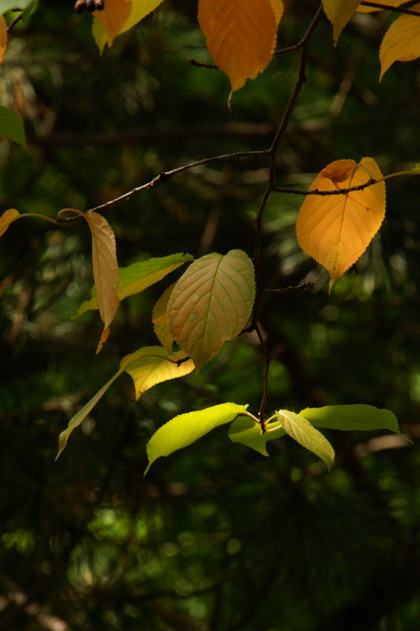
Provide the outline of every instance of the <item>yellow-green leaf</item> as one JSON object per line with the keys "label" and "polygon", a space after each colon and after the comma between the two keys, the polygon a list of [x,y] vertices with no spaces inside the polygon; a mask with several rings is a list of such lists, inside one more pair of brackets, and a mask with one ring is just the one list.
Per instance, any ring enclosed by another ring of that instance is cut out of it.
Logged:
{"label": "yellow-green leaf", "polygon": [[110,226],[104,217],[93,211],[91,211],[83,215],[87,222],[91,231],[92,237],[92,253],[93,273],[100,315],[104,325],[104,330],[97,348],[97,354],[101,349],[103,344],[106,340],[110,331],[109,327],[118,309],[119,304],[118,289],[118,265],[116,253],[116,249],[115,236]]}
{"label": "yellow-green leaf", "polygon": [[156,335],[162,345],[168,352],[172,351],[173,344],[174,340],[169,329],[167,314],[167,307],[169,299],[176,283],[174,283],[166,289],[156,303],[153,309],[152,316],[152,321]]}
{"label": "yellow-green leaf", "polygon": [[134,26],[138,23],[145,17],[152,12],[161,4],[163,0],[131,0],[131,10],[127,20],[124,25],[121,32],[125,32]]}
{"label": "yellow-green leaf", "polygon": [[226,73],[230,80],[232,91],[236,91],[242,87],[247,79],[253,79],[267,66],[273,55],[275,47],[278,22],[282,14],[282,3],[276,0],[199,0],[198,18],[211,56],[220,69]]}
{"label": "yellow-green leaf", "polygon": [[21,216],[19,212],[15,209],[7,209],[0,217],[0,237],[5,233],[11,223],[12,223],[16,220]]}
{"label": "yellow-green leaf", "polygon": [[[296,229],[299,245],[306,253],[326,268],[330,275],[330,286],[350,268],[363,253],[380,227],[385,215],[385,183],[381,181],[362,190],[325,196],[311,195],[307,196],[299,212]],[[378,166],[372,158],[363,158],[358,165],[352,160],[339,160],[331,163],[320,172],[311,185],[309,190],[334,191],[364,184],[372,178],[378,180],[383,178]]]}
{"label": "yellow-green leaf", "polygon": [[106,0],[104,9],[101,11],[96,11],[94,15],[94,20],[101,26],[96,27],[95,31],[100,39],[104,38],[109,47],[111,46],[116,36],[122,32],[124,25],[129,17],[131,9],[131,0]]}
{"label": "yellow-green leaf", "polygon": [[399,428],[397,418],[390,410],[384,409],[379,409],[373,406],[364,404],[353,404],[349,405],[345,405],[325,406],[317,408],[306,408],[298,414],[309,420],[314,426],[329,429],[334,429],[344,431],[370,431],[384,429],[399,433]]}
{"label": "yellow-green leaf", "polygon": [[250,418],[240,417],[233,422],[229,429],[229,437],[233,442],[242,444],[256,451],[264,456],[268,456],[266,445],[269,441],[283,437],[286,433],[282,426],[281,428],[278,422],[273,422],[266,425],[266,432],[262,433],[260,425]]}
{"label": "yellow-green leaf", "polygon": [[123,370],[119,369],[117,373],[77,412],[69,422],[67,429],[60,433],[59,438],[59,447],[56,459],[57,459],[65,448],[69,437],[73,430],[82,423],[96,404],[117,378],[122,374]]}
{"label": "yellow-green leaf", "polygon": [[[384,74],[395,61],[400,61],[405,62],[414,60],[420,57],[420,18],[415,15],[400,15],[390,26],[383,39],[381,44],[379,53],[381,66],[380,81]],[[410,8],[413,10],[420,12],[420,3],[419,3]]]}
{"label": "yellow-green leaf", "polygon": [[349,21],[358,7],[360,0],[322,0],[323,7],[326,14],[333,26],[333,33],[334,43],[336,43],[343,29]]}
{"label": "yellow-green leaf", "polygon": [[328,469],[330,469],[334,461],[335,456],[333,447],[325,437],[305,418],[299,414],[286,410],[275,411],[279,423],[287,433],[291,437],[304,447],[312,452],[324,461]]}
{"label": "yellow-green leaf", "polygon": [[[119,268],[119,286],[118,295],[120,300],[134,294],[139,293],[159,281],[186,262],[193,260],[193,255],[182,253],[178,253],[163,257],[158,257],[134,263],[127,267]],[[87,301],[83,302],[75,316],[78,317],[87,311],[94,309],[98,309],[98,299],[96,289],[92,288],[92,297]]]}
{"label": "yellow-green leaf", "polygon": [[14,111],[6,107],[0,105],[0,138],[6,138],[21,145],[22,147],[26,148],[26,144],[24,128],[22,120]]}
{"label": "yellow-green leaf", "polygon": [[167,456],[180,449],[188,446],[218,426],[231,422],[240,414],[246,413],[246,406],[233,403],[224,403],[208,408],[179,415],[175,417],[157,430],[151,438],[147,446],[147,451],[149,462],[145,475],[157,458]]}
{"label": "yellow-green leaf", "polygon": [[159,383],[184,376],[190,373],[194,370],[194,364],[192,360],[187,358],[186,354],[182,351],[171,353],[159,346],[142,347],[135,352],[126,356],[121,360],[120,365],[121,369],[126,371],[132,378],[134,382],[136,394],[136,398],[140,397],[142,393]]}
{"label": "yellow-green leaf", "polygon": [[231,250],[225,255],[213,253],[196,260],[184,273],[178,281],[169,299],[167,311],[169,328],[175,341],[193,359],[198,371],[218,353],[225,342],[233,339],[240,333],[247,323],[252,310],[255,294],[254,268],[252,262],[242,250]]}

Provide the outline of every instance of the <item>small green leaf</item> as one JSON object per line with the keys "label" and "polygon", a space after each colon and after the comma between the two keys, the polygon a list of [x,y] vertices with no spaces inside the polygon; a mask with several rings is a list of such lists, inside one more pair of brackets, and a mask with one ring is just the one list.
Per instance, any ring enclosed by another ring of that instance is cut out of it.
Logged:
{"label": "small green leaf", "polygon": [[278,422],[273,422],[266,425],[266,432],[262,433],[260,425],[251,419],[243,417],[240,417],[233,422],[229,429],[229,437],[233,442],[242,444],[256,451],[264,456],[269,456],[266,447],[266,443],[272,440],[283,437],[286,433],[284,429],[280,427]]}
{"label": "small green leaf", "polygon": [[0,105],[0,137],[6,138],[19,144],[26,149],[26,144],[24,128],[22,120],[13,110]]}
{"label": "small green leaf", "polygon": [[179,351],[175,353],[171,353],[159,346],[142,347],[135,352],[126,356],[121,360],[120,365],[121,369],[126,371],[132,378],[134,382],[136,393],[137,400],[142,393],[159,383],[184,376],[192,372],[195,367],[193,361],[187,357],[183,351]]}
{"label": "small green leaf", "polygon": [[315,426],[328,429],[336,429],[346,431],[369,430],[381,430],[386,429],[394,432],[399,433],[399,428],[397,418],[390,410],[384,409],[380,409],[370,405],[360,404],[354,404],[350,405],[346,405],[326,406],[318,408],[307,408],[298,413],[307,419]]}
{"label": "small green leaf", "polygon": [[[134,294],[139,293],[161,280],[167,275],[185,263],[194,259],[193,255],[182,253],[178,253],[163,257],[158,257],[134,263],[127,267],[119,268],[119,290],[118,295],[120,300]],[[93,287],[91,297],[88,301],[84,301],[74,317],[78,317],[87,311],[94,309],[98,309],[98,300],[95,287]]]}
{"label": "small green leaf", "polygon": [[60,433],[59,438],[59,447],[56,459],[56,461],[65,448],[69,437],[73,430],[80,425],[103,395],[117,378],[122,374],[123,370],[120,368],[116,374],[93,396],[84,407],[76,413],[69,422],[67,429]]}
{"label": "small green leaf", "polygon": [[198,371],[218,353],[225,342],[233,339],[240,333],[247,323],[252,310],[255,294],[254,266],[244,251],[232,250],[225,255],[213,253],[196,260],[184,273],[178,281],[169,299],[167,311],[169,328],[174,339],[193,360]]}
{"label": "small green leaf", "polygon": [[335,456],[333,448],[327,439],[305,418],[299,414],[286,410],[275,411],[279,423],[291,437],[304,447],[314,453],[323,460],[330,470]]}
{"label": "small green leaf", "polygon": [[145,474],[146,475],[154,461],[160,457],[167,456],[180,449],[188,446],[218,426],[232,421],[240,414],[246,414],[246,406],[233,403],[224,403],[205,409],[187,413],[176,416],[157,430],[151,438],[147,446],[147,451],[149,462]]}

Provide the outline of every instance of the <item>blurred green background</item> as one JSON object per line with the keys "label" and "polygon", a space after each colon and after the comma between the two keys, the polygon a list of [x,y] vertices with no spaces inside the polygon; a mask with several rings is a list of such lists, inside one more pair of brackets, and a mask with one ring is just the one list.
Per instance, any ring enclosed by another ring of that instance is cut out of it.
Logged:
{"label": "blurred green background", "polygon": [[[13,223],[0,243],[0,453],[0,631],[418,631],[420,616],[420,453],[417,446],[420,433],[419,190],[417,179],[405,177],[388,182],[387,216],[380,233],[357,265],[327,294],[327,275],[298,249],[294,228],[301,197],[272,194],[265,216],[263,241],[265,286],[279,288],[309,281],[314,290],[266,297],[261,310],[261,325],[273,355],[268,410],[345,403],[368,403],[393,410],[413,444],[382,433],[327,433],[336,449],[337,463],[330,475],[314,456],[287,438],[269,444],[269,459],[229,441],[223,426],[190,448],[158,461],[144,480],[147,441],[155,429],[176,414],[227,401],[246,403],[257,413],[262,391],[263,358],[253,336],[240,336],[196,376],[158,385],[136,402],[132,382],[126,374],[116,381],[54,463],[58,437],[72,415],[114,374],[123,355],[156,342],[150,321],[152,305],[177,274],[121,304],[110,338],[99,357],[94,353],[102,327],[96,312],[70,319],[91,288],[90,234],[83,221],[58,228],[34,218]],[[92,17],[74,13],[72,1],[45,0],[13,30],[0,78],[0,101],[24,117],[30,151],[4,141],[0,142],[0,207],[55,216],[62,207],[85,209],[114,198],[166,170],[210,155],[268,148],[292,90],[299,62],[296,51],[276,56],[266,71],[234,96],[228,110],[229,82],[222,73],[191,65],[190,60],[210,62],[196,21],[196,2],[165,0],[161,8],[99,55],[91,35]],[[420,79],[418,62],[394,65],[379,84],[378,48],[392,16],[385,13],[355,17],[334,49],[330,25],[323,18],[309,47],[307,80],[278,153],[278,185],[306,187],[316,173],[334,159],[374,156],[384,173],[405,169],[420,159],[419,121]],[[178,176],[109,210],[106,215],[116,234],[120,265],[184,250],[196,256],[240,248],[253,255],[254,219],[269,172],[265,157],[207,165]],[[301,39],[319,4],[315,0],[291,0],[279,30],[278,48],[288,47]]]}

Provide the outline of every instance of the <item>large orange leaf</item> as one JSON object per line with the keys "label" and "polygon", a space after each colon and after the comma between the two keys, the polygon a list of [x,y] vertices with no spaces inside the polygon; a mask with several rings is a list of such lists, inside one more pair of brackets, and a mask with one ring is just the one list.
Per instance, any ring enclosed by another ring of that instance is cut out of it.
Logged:
{"label": "large orange leaf", "polygon": [[0,217],[0,236],[2,236],[6,231],[11,223],[12,223],[20,217],[20,212],[15,209],[7,209]]}
{"label": "large orange leaf", "polygon": [[3,16],[1,14],[0,19],[0,63],[2,62],[7,49],[8,41],[7,25],[5,20]]}
{"label": "large orange leaf", "polygon": [[118,309],[119,304],[118,289],[118,265],[116,251],[115,236],[110,226],[104,217],[93,211],[90,211],[82,216],[87,220],[92,236],[92,258],[94,279],[98,300],[99,310],[101,318],[104,324],[104,330],[101,336],[97,349],[97,354],[101,349],[103,344],[106,340],[110,331],[109,327]]}
{"label": "large orange leaf", "polygon": [[[301,248],[310,256],[326,268],[330,275],[330,286],[354,264],[365,250],[382,223],[385,213],[385,183],[382,181],[359,191],[353,191],[348,193],[324,196],[312,195],[307,196],[300,210],[297,221],[297,237]],[[378,166],[372,158],[363,158],[358,165],[352,160],[339,160],[331,163],[320,172],[311,185],[309,190],[332,191],[362,185],[372,178],[376,180],[381,179],[382,175]]]}
{"label": "large orange leaf", "polygon": [[326,14],[333,26],[333,33],[334,43],[336,43],[343,29],[349,21],[358,7],[360,0],[322,0],[323,7]]}
{"label": "large orange leaf", "polygon": [[[406,14],[399,17],[395,20],[386,32],[380,47],[380,60],[381,66],[380,81],[384,74],[395,61],[411,61],[420,57],[420,18],[416,16]],[[420,12],[420,3],[412,7],[413,10]]]}
{"label": "large orange leaf", "polygon": [[242,250],[232,250],[225,255],[214,253],[205,256],[192,263],[177,282],[169,299],[167,311],[169,328],[174,339],[179,345],[193,359],[198,371],[218,353],[225,342],[236,337],[246,325],[252,310],[255,294],[255,284],[253,264],[247,255]]}
{"label": "large orange leaf", "polygon": [[[122,32],[123,27],[130,15],[132,0],[106,0],[105,7],[102,11],[95,11],[95,22],[97,21],[101,25],[104,38],[109,47],[111,46],[116,36]],[[100,28],[98,32],[102,32]]]}
{"label": "large orange leaf", "polygon": [[206,40],[209,51],[213,59],[220,69],[224,71],[230,79],[232,91],[240,89],[247,79],[253,79],[267,66],[273,56],[276,40],[277,26],[283,12],[283,3],[279,0],[199,0],[198,19]]}

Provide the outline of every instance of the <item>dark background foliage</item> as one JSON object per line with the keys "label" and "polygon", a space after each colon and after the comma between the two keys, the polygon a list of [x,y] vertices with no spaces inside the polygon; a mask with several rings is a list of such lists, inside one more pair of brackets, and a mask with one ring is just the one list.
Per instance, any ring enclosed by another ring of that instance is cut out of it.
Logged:
{"label": "dark background foliage", "polygon": [[[315,283],[312,291],[271,296],[262,303],[261,324],[274,358],[270,375],[269,410],[335,403],[368,403],[393,410],[415,444],[379,434],[329,432],[338,459],[330,475],[314,456],[286,438],[269,444],[270,459],[230,442],[223,427],[188,449],[158,461],[144,480],[145,445],[152,432],[175,414],[227,401],[246,403],[257,413],[262,391],[263,358],[253,336],[240,336],[198,375],[158,385],[136,402],[130,377],[121,376],[70,441],[62,457],[54,463],[58,435],[69,419],[116,371],[120,357],[155,341],[149,318],[154,302],[173,278],[123,302],[102,355],[94,356],[101,325],[96,313],[70,319],[91,287],[90,237],[83,221],[59,228],[35,219],[18,221],[2,239],[0,265],[0,453],[0,629],[10,631],[187,630],[198,631],[418,631],[420,612],[420,455],[415,443],[419,435],[420,373],[418,181],[412,177],[389,181],[387,219],[365,256],[327,295],[326,275],[297,248],[294,227],[301,197],[272,194],[265,217],[263,270],[266,287],[286,287],[306,280]],[[166,1],[158,11],[99,55],[90,33],[91,17],[74,13],[71,1],[42,0],[33,14],[14,29],[0,80],[1,103],[15,108],[25,120],[30,151],[1,143],[0,206],[55,216],[61,207],[85,209],[113,198],[165,170],[214,154],[268,148],[293,87],[299,61],[295,51],[276,56],[265,73],[233,96],[231,112],[227,106],[229,83],[221,73],[191,65],[190,60],[209,61],[197,23],[195,3]],[[307,81],[278,154],[279,185],[306,187],[314,174],[334,159],[374,156],[385,174],[419,161],[418,110],[420,87],[417,63],[395,65],[378,84],[378,47],[391,15],[381,14],[355,18],[334,48],[329,24],[323,18],[309,47]],[[253,256],[254,218],[269,171],[266,158],[207,164],[109,209],[106,216],[116,233],[120,264],[182,251],[198,255],[240,247]],[[305,31],[318,5],[317,1],[290,1],[279,34],[279,49],[297,43]]]}

